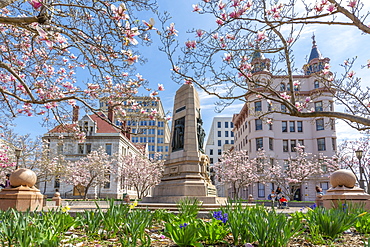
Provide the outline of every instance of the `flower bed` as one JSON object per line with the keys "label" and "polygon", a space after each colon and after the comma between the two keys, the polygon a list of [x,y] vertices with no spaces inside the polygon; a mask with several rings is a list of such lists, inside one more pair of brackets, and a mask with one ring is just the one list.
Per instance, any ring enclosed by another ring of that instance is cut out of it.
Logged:
{"label": "flower bed", "polygon": [[70,217],[67,206],[54,211],[44,212],[18,212],[14,210],[0,211],[0,216],[2,223],[0,227],[0,240],[1,246],[123,246],[264,246],[268,247],[289,246],[364,246],[364,242],[368,241],[366,236],[370,231],[370,216],[360,208],[356,208],[346,205],[341,208],[327,210],[323,208],[317,208],[309,209],[307,213],[297,212],[288,216],[271,211],[262,206],[245,207],[238,203],[230,204],[212,213],[212,219],[200,219],[196,217],[199,210],[200,203],[196,200],[187,199],[178,203],[179,214],[175,214],[162,210],[151,211],[139,209],[135,209],[136,204],[127,205],[121,204],[116,206],[112,200],[109,208],[105,212],[99,208],[81,213],[77,213],[76,217]]}

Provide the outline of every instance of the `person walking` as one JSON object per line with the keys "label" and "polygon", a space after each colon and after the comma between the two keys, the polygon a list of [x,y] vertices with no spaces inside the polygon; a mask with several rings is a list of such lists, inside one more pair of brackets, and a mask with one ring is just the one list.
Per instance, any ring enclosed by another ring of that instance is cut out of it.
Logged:
{"label": "person walking", "polygon": [[274,207],[275,202],[276,198],[276,195],[274,190],[272,190],[270,194],[268,196],[268,200],[271,200],[271,205],[273,209]]}

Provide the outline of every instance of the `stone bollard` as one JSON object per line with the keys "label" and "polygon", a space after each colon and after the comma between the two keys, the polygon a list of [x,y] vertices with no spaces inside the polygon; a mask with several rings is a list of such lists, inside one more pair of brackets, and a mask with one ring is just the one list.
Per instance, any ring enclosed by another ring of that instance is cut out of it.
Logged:
{"label": "stone bollard", "polygon": [[248,203],[252,203],[254,200],[253,196],[251,193],[248,198]]}
{"label": "stone bollard", "polygon": [[56,202],[55,203],[55,206],[61,206],[62,197],[61,199],[60,194],[59,192],[55,192],[53,199],[52,197],[52,201]]}

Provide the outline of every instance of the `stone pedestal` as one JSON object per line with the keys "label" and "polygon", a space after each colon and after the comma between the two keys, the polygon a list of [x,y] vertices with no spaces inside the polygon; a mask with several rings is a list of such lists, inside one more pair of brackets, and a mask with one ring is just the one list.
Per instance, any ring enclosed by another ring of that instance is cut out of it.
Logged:
{"label": "stone pedestal", "polygon": [[364,190],[355,186],[356,178],[354,174],[350,171],[346,170],[338,170],[331,175],[330,180],[332,187],[328,190],[326,194],[322,196],[323,206],[326,208],[331,208],[340,206],[343,204],[349,204],[347,203],[356,204],[362,204],[366,210],[370,210],[370,195],[364,192]]}
{"label": "stone pedestal", "polygon": [[0,210],[8,210],[9,208],[13,208],[19,211],[24,211],[28,210],[35,211],[33,210],[41,211],[43,206],[43,201],[44,197],[39,190],[34,187],[31,188],[26,186],[20,186],[16,188],[4,188],[0,193]]}
{"label": "stone pedestal", "polygon": [[163,176],[160,183],[153,190],[152,197],[145,197],[142,202],[167,203],[177,203],[181,198],[190,197],[196,198],[206,204],[222,204],[226,203],[226,198],[221,198],[216,196],[216,188],[212,184],[210,179],[209,160],[208,156],[204,154],[204,149],[203,144],[205,135],[202,126],[203,121],[201,120],[199,97],[193,85],[185,84],[176,92],[175,97],[169,154],[169,159],[165,162]]}
{"label": "stone pedestal", "polygon": [[55,202],[55,206],[61,206],[62,198],[60,197],[60,193],[58,192],[56,192],[52,198],[53,199],[51,200]]}

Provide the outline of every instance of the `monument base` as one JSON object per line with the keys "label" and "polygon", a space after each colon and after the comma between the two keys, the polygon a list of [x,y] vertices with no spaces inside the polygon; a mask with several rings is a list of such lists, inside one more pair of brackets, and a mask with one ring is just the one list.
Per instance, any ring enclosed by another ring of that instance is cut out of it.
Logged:
{"label": "monument base", "polygon": [[7,210],[12,207],[18,211],[28,211],[26,210],[36,211],[34,210],[40,211],[42,210],[44,197],[39,190],[34,187],[31,188],[26,186],[21,186],[14,188],[4,188],[0,193],[0,210]]}
{"label": "monument base", "polygon": [[338,187],[328,189],[326,194],[322,196],[323,206],[328,209],[331,208],[335,208],[339,206],[342,206],[343,203],[362,204],[363,204],[365,210],[370,210],[370,195],[364,192],[364,190],[360,188],[356,187],[350,188],[343,186],[336,186]]}
{"label": "monument base", "polygon": [[227,197],[221,197],[203,196],[158,196],[154,197],[147,197],[143,198],[142,202],[145,203],[176,203],[183,199],[188,198],[196,198],[204,204],[209,204],[226,205],[227,201]]}

